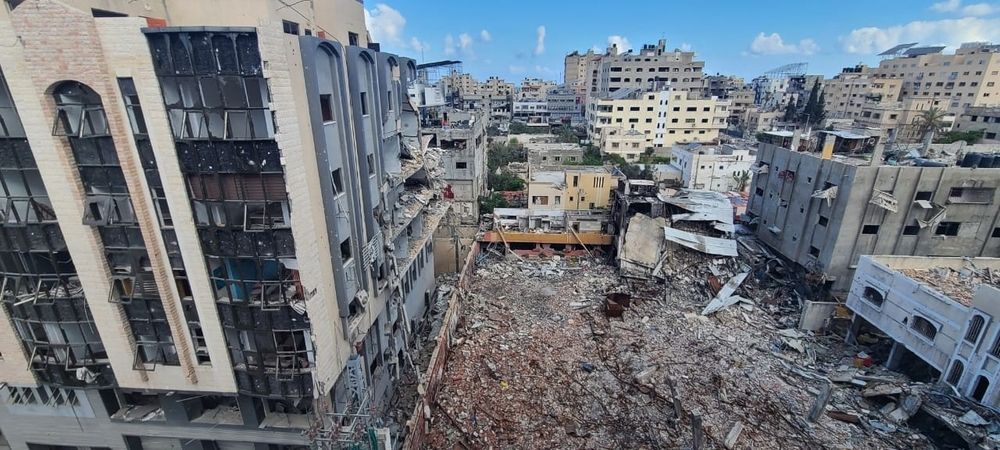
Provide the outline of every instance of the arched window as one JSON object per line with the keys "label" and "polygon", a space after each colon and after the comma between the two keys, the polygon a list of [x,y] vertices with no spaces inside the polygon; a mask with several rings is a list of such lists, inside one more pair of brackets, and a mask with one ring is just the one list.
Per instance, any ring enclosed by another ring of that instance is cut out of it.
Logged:
{"label": "arched window", "polygon": [[874,288],[870,286],[865,286],[862,296],[863,299],[872,304],[879,307],[883,304],[884,300],[884,296],[881,292]]}
{"label": "arched window", "polygon": [[964,365],[960,360],[955,360],[952,365],[950,372],[948,374],[946,381],[953,386],[957,386],[964,372]]}
{"label": "arched window", "polygon": [[985,318],[981,315],[976,314],[970,321],[964,339],[968,342],[974,344],[978,341],[985,324]]}
{"label": "arched window", "polygon": [[923,317],[914,315],[911,324],[911,328],[915,331],[931,340],[935,338],[937,331],[937,327],[927,319]]}
{"label": "arched window", "polygon": [[81,138],[103,136],[109,135],[109,130],[102,104],[101,97],[89,87],[76,81],[65,81],[55,87],[52,94],[56,103],[56,117],[52,132],[54,136],[80,137]]}

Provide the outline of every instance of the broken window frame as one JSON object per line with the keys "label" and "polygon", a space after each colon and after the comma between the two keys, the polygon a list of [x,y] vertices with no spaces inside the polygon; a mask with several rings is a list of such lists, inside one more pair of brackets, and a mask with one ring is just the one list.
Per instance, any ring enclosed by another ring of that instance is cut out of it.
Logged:
{"label": "broken window frame", "polygon": [[963,339],[964,341],[973,345],[977,344],[982,336],[986,328],[986,322],[987,324],[986,316],[977,313],[972,316],[969,321]]}

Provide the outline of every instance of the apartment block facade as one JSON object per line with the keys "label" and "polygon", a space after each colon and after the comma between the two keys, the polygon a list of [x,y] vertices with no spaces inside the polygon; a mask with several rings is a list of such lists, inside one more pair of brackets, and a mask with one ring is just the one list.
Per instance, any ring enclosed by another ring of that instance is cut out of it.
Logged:
{"label": "apartment block facade", "polygon": [[670,147],[677,143],[698,142],[710,142],[718,139],[720,131],[726,128],[731,101],[714,98],[703,98],[696,92],[679,91],[671,89],[662,91],[625,91],[613,97],[591,101],[587,106],[588,134],[592,142],[600,148],[602,152],[620,155],[627,160],[635,159],[649,148]]}
{"label": "apartment block facade", "polygon": [[991,144],[1000,144],[1000,111],[1000,107],[992,107],[978,106],[966,108],[962,115],[959,116],[955,122],[953,129],[957,131],[965,132],[970,131],[983,131],[982,143]]}
{"label": "apartment block facade", "polygon": [[933,105],[950,113],[949,122],[967,107],[997,104],[1000,96],[1000,46],[983,43],[964,43],[952,53],[943,53],[944,47],[929,47],[911,48],[897,55],[882,60],[874,71],[874,79],[886,84],[887,93],[895,90],[891,83],[899,82],[899,98],[887,98],[895,102],[911,96],[933,97]]}
{"label": "apartment block facade", "polygon": [[675,50],[669,52],[666,48],[666,41],[661,39],[655,44],[646,44],[636,53],[630,51],[624,52],[613,44],[600,60],[596,86],[596,97],[604,97],[621,89],[651,89],[655,83],[669,83],[670,87],[677,90],[699,91],[703,87],[704,61],[696,61],[694,52]]}
{"label": "apartment block facade", "polygon": [[729,144],[716,145],[692,143],[692,144],[673,146],[671,153],[672,159],[670,164],[680,170],[682,186],[691,189],[701,189],[719,192],[740,191],[748,188],[751,174],[749,170],[754,161],[756,154],[751,148],[740,148]]}
{"label": "apartment block facade", "polygon": [[864,255],[965,256],[1000,257],[1000,198],[997,193],[1000,182],[1000,170],[985,168],[915,166],[871,164],[868,159],[849,157],[834,152],[828,159],[818,153],[799,152],[761,142],[758,151],[747,212],[755,224],[758,238],[786,258],[825,277],[828,287],[836,291],[847,291],[860,257]]}
{"label": "apartment block facade", "polygon": [[146,7],[128,2],[28,0],[0,14],[0,37],[18,44],[0,53],[0,145],[6,202],[1,267],[4,274],[0,344],[4,404],[0,405],[0,429],[13,448],[82,447],[127,448],[303,448],[322,442],[349,445],[373,433],[389,445],[386,405],[405,369],[410,331],[419,326],[434,285],[432,231],[449,208],[426,177],[419,177],[420,132],[415,110],[408,106],[406,88],[417,75],[414,60],[368,49],[361,2],[338,0],[309,9],[277,8],[267,0],[198,3],[168,1]]}

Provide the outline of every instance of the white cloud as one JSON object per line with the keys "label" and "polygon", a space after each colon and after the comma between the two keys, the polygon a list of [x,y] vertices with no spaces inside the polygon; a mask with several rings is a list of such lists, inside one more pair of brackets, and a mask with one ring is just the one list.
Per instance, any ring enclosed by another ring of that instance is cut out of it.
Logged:
{"label": "white cloud", "polygon": [[453,55],[455,52],[455,43],[454,38],[451,34],[445,35],[444,42],[443,51],[444,55]]}
{"label": "white cloud", "polygon": [[692,47],[691,44],[687,43],[682,43],[679,48],[680,48],[681,51],[688,52],[692,51]]}
{"label": "white cloud", "polygon": [[1000,19],[988,19],[968,17],[957,19],[947,19],[932,21],[915,21],[885,28],[869,27],[854,29],[846,36],[840,38],[844,52],[858,54],[872,54],[883,51],[895,45],[905,42],[918,42],[929,45],[945,45],[951,47],[956,47],[965,42],[984,41],[1000,41]]}
{"label": "white cloud", "polygon": [[459,48],[465,52],[470,51],[473,39],[468,33],[461,33],[458,38],[459,44]]}
{"label": "white cloud", "polygon": [[595,45],[592,46],[591,50],[595,53],[602,53],[606,50],[595,44]]}
{"label": "white cloud", "polygon": [[480,31],[480,40],[484,42],[490,42],[492,41],[492,37],[489,31],[485,29],[484,29]]}
{"label": "white cloud", "polygon": [[975,4],[968,5],[962,8],[962,13],[967,16],[985,16],[990,15],[999,10],[994,6],[987,3],[979,3]]}
{"label": "white cloud", "polygon": [[938,12],[950,12],[957,11],[961,4],[961,0],[946,0],[941,2],[935,3],[929,8]]}
{"label": "white cloud", "polygon": [[1000,11],[998,7],[989,3],[976,3],[963,6],[961,0],[947,0],[935,3],[930,8],[931,10],[942,13],[953,13],[960,14],[965,17],[970,16],[985,16],[993,14]]}
{"label": "white cloud", "polygon": [[430,46],[426,41],[422,41],[415,37],[411,37],[410,42],[410,46],[414,51],[418,52],[422,52],[430,50]]}
{"label": "white cloud", "polygon": [[364,14],[367,27],[374,41],[399,45],[403,43],[402,36],[406,24],[406,20],[399,11],[392,8],[384,3],[380,3],[370,10],[364,10]]}
{"label": "white cloud", "polygon": [[536,45],[534,51],[534,55],[542,55],[545,50],[545,44],[544,44],[546,33],[546,29],[544,25],[542,25],[537,28],[536,33]]}
{"label": "white cloud", "polygon": [[627,38],[617,35],[610,35],[607,39],[608,46],[616,45],[619,53],[624,53],[632,48],[630,43]]}
{"label": "white cloud", "polygon": [[512,74],[521,74],[526,72],[526,68],[523,66],[511,65],[508,67],[508,71]]}
{"label": "white cloud", "polygon": [[766,35],[761,31],[755,38],[750,45],[750,53],[758,55],[800,54],[809,55],[814,54],[819,48],[815,41],[808,38],[800,40],[798,43],[786,43],[778,33],[773,33]]}

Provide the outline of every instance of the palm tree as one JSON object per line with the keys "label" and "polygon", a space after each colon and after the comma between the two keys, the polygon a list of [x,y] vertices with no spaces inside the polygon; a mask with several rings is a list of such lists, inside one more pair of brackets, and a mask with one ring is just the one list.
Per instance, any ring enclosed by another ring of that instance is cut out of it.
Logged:
{"label": "palm tree", "polygon": [[749,170],[745,170],[743,171],[738,171],[734,172],[732,176],[737,186],[736,192],[743,192],[750,180]]}
{"label": "palm tree", "polygon": [[947,113],[943,110],[936,107],[932,107],[919,114],[914,122],[917,127],[920,134],[928,143],[933,140],[933,134],[944,129],[945,123],[943,119]]}

